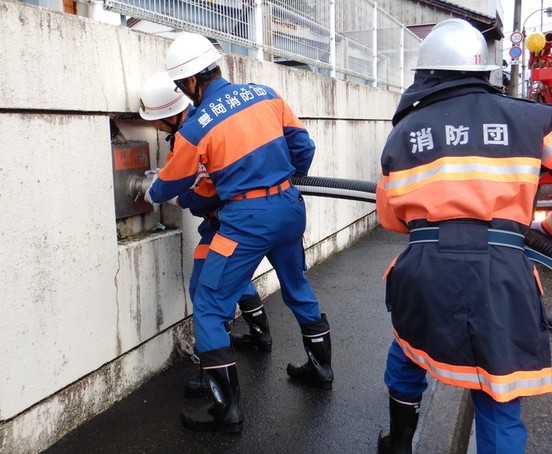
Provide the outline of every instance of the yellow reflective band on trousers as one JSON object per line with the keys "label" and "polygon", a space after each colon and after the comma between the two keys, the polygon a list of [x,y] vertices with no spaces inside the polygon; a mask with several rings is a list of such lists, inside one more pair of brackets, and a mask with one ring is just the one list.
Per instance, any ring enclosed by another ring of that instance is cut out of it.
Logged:
{"label": "yellow reflective band on trousers", "polygon": [[517,371],[507,375],[494,375],[490,374],[480,367],[474,366],[457,366],[435,361],[423,351],[412,347],[404,340],[400,339],[395,330],[395,337],[405,354],[415,363],[426,370],[439,381],[451,385],[471,389],[484,391],[498,402],[507,402],[517,397],[532,396],[552,392],[552,367],[545,368],[533,371]]}

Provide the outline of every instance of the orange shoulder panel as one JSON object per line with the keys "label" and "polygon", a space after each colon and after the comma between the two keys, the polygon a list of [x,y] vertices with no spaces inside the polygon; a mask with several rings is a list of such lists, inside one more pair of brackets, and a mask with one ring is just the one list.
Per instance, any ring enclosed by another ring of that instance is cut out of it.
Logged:
{"label": "orange shoulder panel", "polygon": [[[231,116],[213,128],[203,139],[198,146],[200,153],[208,153],[209,163],[208,172],[211,174],[228,166],[259,148],[283,135],[282,118],[278,117],[275,110],[268,107],[269,103],[279,102],[277,100],[259,102]],[[209,145],[208,149],[204,148]]]}
{"label": "orange shoulder panel", "polygon": [[169,158],[167,163],[159,172],[159,177],[165,181],[174,181],[196,175],[199,164],[199,155],[195,146],[194,146],[179,134],[176,134],[175,139],[175,143],[171,158]]}

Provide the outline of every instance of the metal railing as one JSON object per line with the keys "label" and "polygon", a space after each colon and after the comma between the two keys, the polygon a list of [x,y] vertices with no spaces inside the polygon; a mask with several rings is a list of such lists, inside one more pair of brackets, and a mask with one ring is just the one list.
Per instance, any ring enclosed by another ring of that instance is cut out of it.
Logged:
{"label": "metal railing", "polygon": [[306,65],[312,71],[341,79],[351,80],[394,91],[401,91],[412,82],[415,60],[421,41],[402,24],[369,0],[329,0],[325,2],[314,0],[104,0],[104,8],[128,16],[168,27],[176,31],[193,31],[218,41],[225,51],[244,53],[257,58],[281,63]]}

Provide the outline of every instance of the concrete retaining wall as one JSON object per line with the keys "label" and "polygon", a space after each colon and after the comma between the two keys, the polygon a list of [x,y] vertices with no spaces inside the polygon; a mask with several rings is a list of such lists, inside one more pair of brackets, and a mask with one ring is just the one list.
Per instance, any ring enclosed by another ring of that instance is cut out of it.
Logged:
{"label": "concrete retaining wall", "polygon": [[[0,221],[0,313],[0,451],[14,453],[40,452],[67,432],[120,399],[171,362],[175,351],[173,334],[191,340],[191,306],[186,289],[192,263],[191,255],[198,239],[196,219],[175,207],[118,221],[115,217],[111,147],[112,139],[148,141],[152,166],[162,166],[167,149],[165,139],[137,117],[140,87],[148,76],[163,69],[168,39],[7,0],[0,0],[0,145],[0,205],[3,211]],[[379,173],[378,157],[391,126],[390,121],[399,95],[323,77],[300,70],[234,56],[225,56],[222,66],[226,78],[238,82],[257,82],[271,85],[283,95],[304,122],[318,145],[311,175],[376,180]],[[308,228],[304,239],[310,266],[344,248],[376,224],[373,204],[309,197],[308,203]],[[268,264],[263,262],[256,273],[260,293],[265,296],[278,288],[278,282]]]}

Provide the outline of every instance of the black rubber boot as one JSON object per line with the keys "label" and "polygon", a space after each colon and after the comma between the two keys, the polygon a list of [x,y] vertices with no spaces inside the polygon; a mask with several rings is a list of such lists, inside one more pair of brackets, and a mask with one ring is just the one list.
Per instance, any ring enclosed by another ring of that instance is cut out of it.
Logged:
{"label": "black rubber boot", "polygon": [[420,404],[421,400],[419,399],[415,402],[408,402],[396,399],[390,395],[389,400],[390,426],[390,433],[380,432],[378,440],[378,454],[412,454],[412,441],[418,422]]}
{"label": "black rubber boot", "polygon": [[192,378],[185,382],[185,395],[188,397],[197,397],[204,396],[208,395],[209,389],[208,381],[203,375],[201,367],[198,376]]}
{"label": "black rubber boot", "polygon": [[212,403],[193,410],[183,410],[181,413],[181,418],[184,425],[189,428],[196,431],[219,431],[236,433],[240,433],[242,429],[243,417],[239,405],[240,391],[236,365],[214,368],[204,369],[203,373],[207,379],[213,400]]}
{"label": "black rubber boot", "polygon": [[191,358],[192,362],[199,365],[199,372],[197,376],[190,379],[186,381],[185,386],[185,395],[188,397],[196,397],[207,396],[209,391],[208,383],[204,375],[201,367],[197,349],[194,346]]}
{"label": "black rubber boot", "polygon": [[316,322],[300,325],[303,338],[304,347],[308,357],[307,363],[300,365],[288,364],[287,369],[288,375],[294,380],[317,386],[323,389],[332,389],[333,373],[331,366],[331,341],[328,323],[325,314],[322,314],[322,318]]}
{"label": "black rubber boot", "polygon": [[270,333],[268,319],[260,298],[258,294],[245,298],[239,301],[239,305],[244,319],[248,325],[250,332],[242,335],[234,334],[231,335],[232,343],[236,349],[254,349],[266,352],[270,352],[272,348],[272,339]]}

